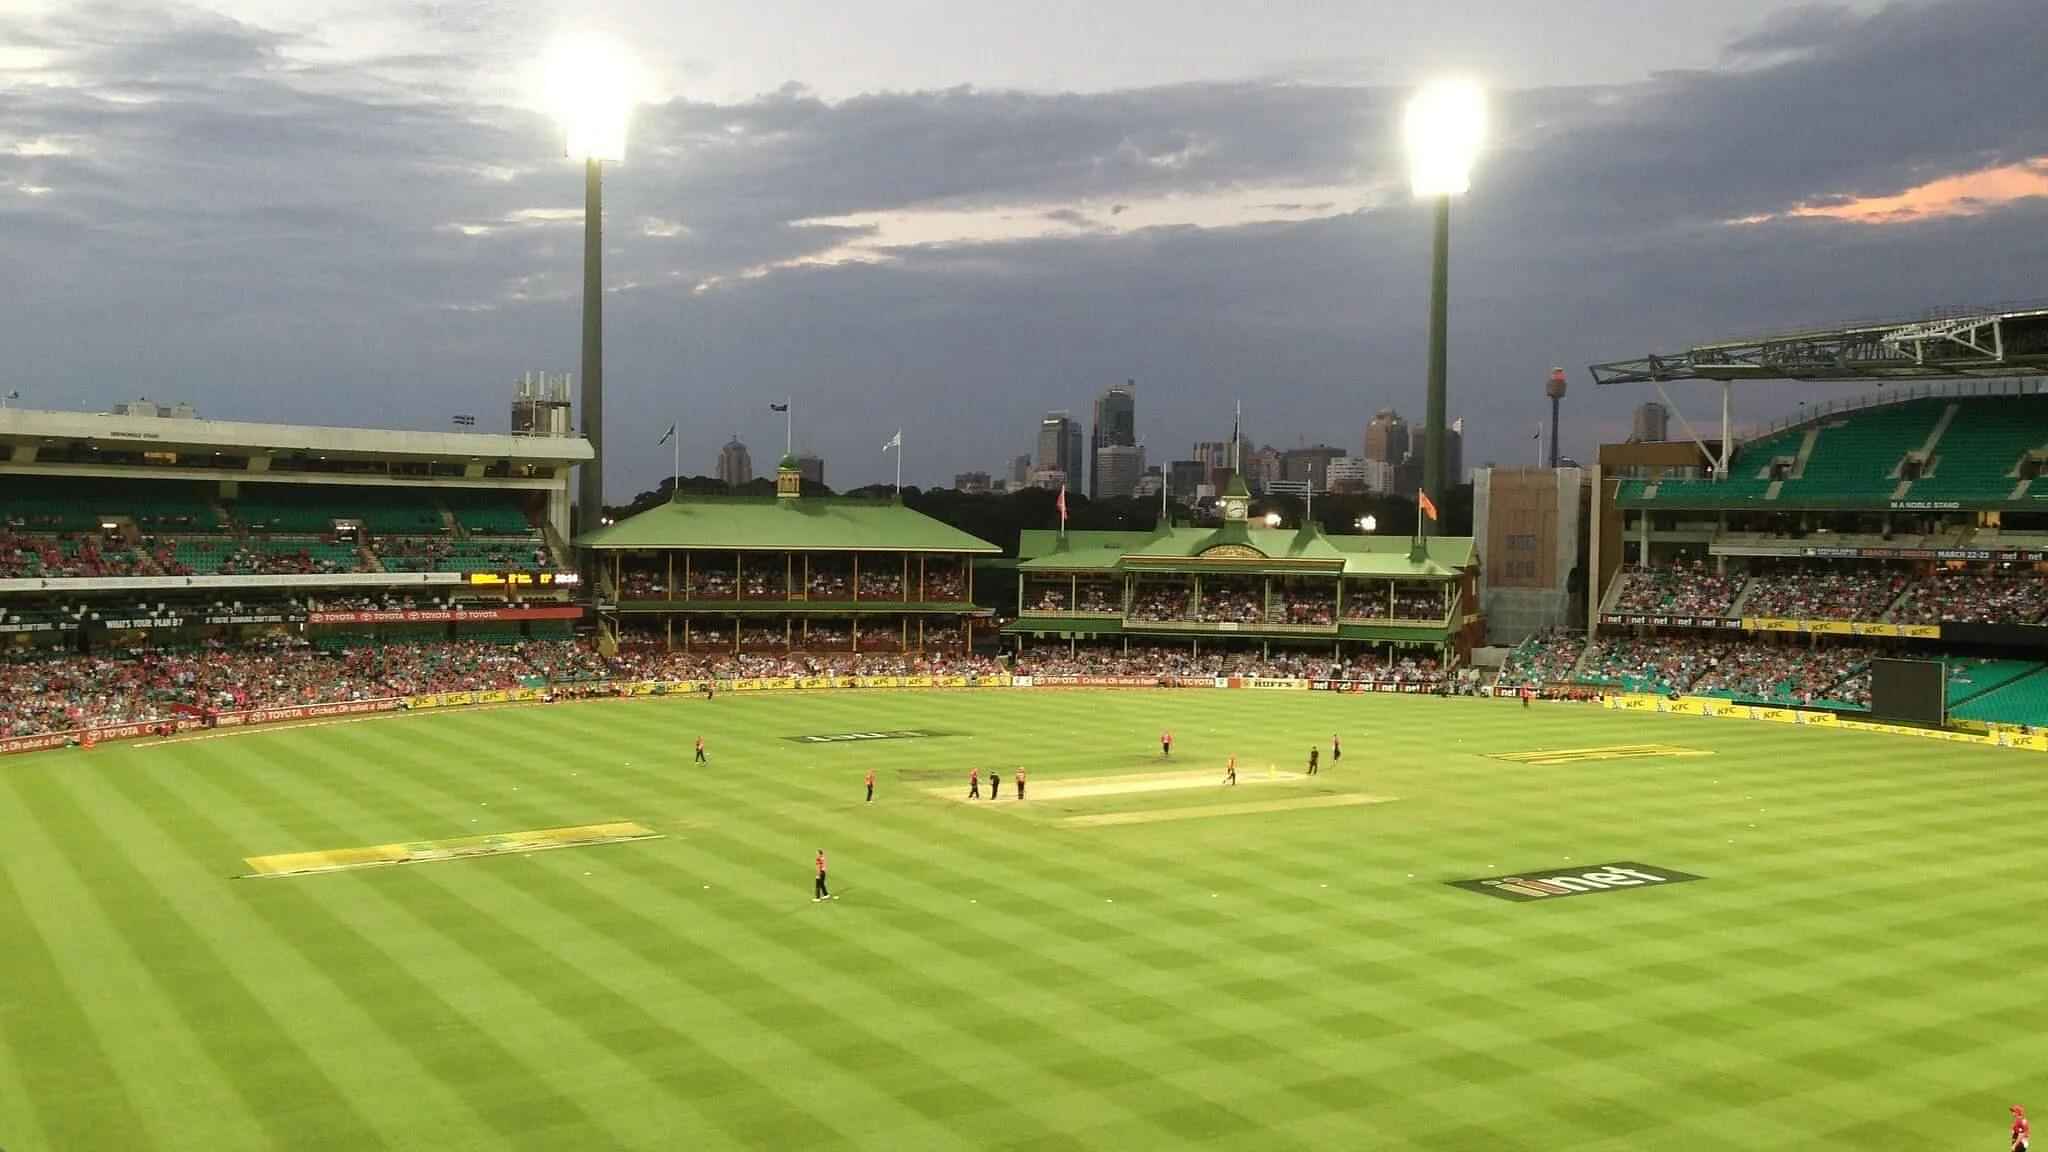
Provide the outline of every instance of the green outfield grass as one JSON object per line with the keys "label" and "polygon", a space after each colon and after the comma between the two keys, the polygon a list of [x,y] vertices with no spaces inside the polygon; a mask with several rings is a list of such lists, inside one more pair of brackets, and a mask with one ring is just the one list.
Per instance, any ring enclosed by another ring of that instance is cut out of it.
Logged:
{"label": "green outfield grass", "polygon": [[[1095,1149],[1941,1149],[1994,1147],[2015,1101],[2047,1111],[2048,756],[1875,735],[1549,705],[1254,692],[990,692],[628,700],[414,715],[0,761],[0,1149],[49,1149]],[[616,822],[639,822],[662,839],[282,878],[238,879],[247,857]],[[1447,882],[1618,861],[1683,871],[1705,880],[1514,904]],[[1244,784],[1056,797],[1063,779],[1221,769],[1235,752]],[[1498,755],[1647,743],[1712,754],[1519,764]],[[1278,778],[1336,732],[1347,754],[1316,779]],[[961,804],[969,766],[1002,770],[1003,801]],[[899,729],[952,734],[819,745],[787,738]],[[811,853],[827,849],[838,901],[811,901]],[[1176,818],[1093,826],[1066,821],[1113,812]],[[1007,782],[1020,763],[1039,797],[1017,804]],[[1171,766],[1156,751],[1161,726],[1179,737]],[[1206,812],[1309,799],[1332,806]],[[873,767],[880,797],[861,803],[861,773]],[[712,763],[688,762],[701,733]]]}

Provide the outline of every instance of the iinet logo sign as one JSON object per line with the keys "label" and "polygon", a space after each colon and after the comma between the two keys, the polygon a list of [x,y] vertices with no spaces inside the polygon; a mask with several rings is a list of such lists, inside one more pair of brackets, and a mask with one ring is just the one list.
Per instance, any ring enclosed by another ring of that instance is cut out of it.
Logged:
{"label": "iinet logo sign", "polygon": [[1535,901],[1602,892],[1651,887],[1704,879],[1700,876],[1633,862],[1615,862],[1584,871],[1562,869],[1537,871],[1507,876],[1450,882],[1454,886],[1518,902]]}

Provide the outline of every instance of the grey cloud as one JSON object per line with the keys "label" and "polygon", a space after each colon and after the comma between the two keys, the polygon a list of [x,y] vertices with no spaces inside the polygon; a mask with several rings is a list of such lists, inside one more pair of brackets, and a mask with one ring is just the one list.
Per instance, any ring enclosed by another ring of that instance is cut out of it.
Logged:
{"label": "grey cloud", "polygon": [[[1375,406],[1419,407],[1426,230],[1406,202],[1341,218],[1213,231],[1175,229],[903,252],[894,264],[740,274],[833,250],[866,231],[796,221],[902,208],[1035,206],[1053,220],[1086,225],[1074,201],[1124,205],[1167,192],[1377,183],[1398,178],[1397,92],[1372,88],[1241,82],[1082,95],[971,90],[876,94],[830,104],[796,87],[732,106],[677,102],[641,110],[626,165],[606,173],[610,284],[608,304],[614,490],[648,486],[668,459],[628,430],[682,417],[686,467],[704,468],[729,431],[773,440],[760,395],[799,395],[799,438],[826,452],[835,484],[884,475],[874,444],[905,420],[910,477],[927,482],[1019,452],[1038,409],[1083,406],[1093,386],[1135,375],[1155,459],[1214,435],[1231,397],[1245,395],[1262,440],[1311,435],[1350,447]],[[0,16],[0,40],[59,44],[85,87],[10,93],[0,108],[0,139],[78,139],[72,156],[0,156],[0,254],[37,274],[29,300],[0,313],[0,333],[34,402],[100,405],[119,394],[186,395],[229,417],[438,424],[449,411],[494,411],[519,370],[574,368],[580,234],[573,224],[506,228],[469,238],[448,227],[580,203],[581,179],[540,117],[464,95],[471,59],[418,53],[336,70],[280,63],[290,42],[260,27],[103,6],[32,24]],[[2048,153],[2048,88],[2035,81],[2048,30],[2022,0],[1978,0],[1850,18],[1825,8],[1785,17],[1730,46],[1743,68],[1665,75],[1642,85],[1516,90],[1498,98],[1498,141],[1454,217],[1453,409],[1475,419],[1472,459],[1515,455],[1544,370],[1802,319],[1905,310],[1954,298],[2028,294],[2048,230],[2033,207],[1897,229],[1800,220],[1732,230],[1720,221],[1826,195],[1878,193],[2007,158]],[[1572,411],[1589,429],[1643,396],[1593,395],[1575,374]],[[675,235],[643,236],[648,218],[684,225]],[[55,188],[40,198],[8,193],[15,182]]]}

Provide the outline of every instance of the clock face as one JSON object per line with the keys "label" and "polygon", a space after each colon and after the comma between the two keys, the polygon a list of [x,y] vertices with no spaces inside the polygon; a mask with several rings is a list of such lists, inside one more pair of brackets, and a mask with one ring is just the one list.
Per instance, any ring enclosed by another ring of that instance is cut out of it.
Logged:
{"label": "clock face", "polygon": [[1249,546],[1234,544],[1224,544],[1206,550],[1200,554],[1203,559],[1266,559],[1265,554]]}

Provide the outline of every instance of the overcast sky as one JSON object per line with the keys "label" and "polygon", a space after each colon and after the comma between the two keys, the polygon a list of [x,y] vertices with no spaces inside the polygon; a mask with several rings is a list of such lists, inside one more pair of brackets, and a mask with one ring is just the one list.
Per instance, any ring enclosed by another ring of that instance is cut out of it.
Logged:
{"label": "overcast sky", "polygon": [[[1935,305],[2048,297],[2048,30],[2038,0],[1832,5],[1624,0],[1404,3],[912,0],[550,4],[500,0],[247,0],[191,5],[0,0],[0,386],[35,407],[100,409],[120,398],[189,399],[210,417],[439,428],[458,411],[500,428],[518,374],[578,367],[581,180],[541,102],[537,60],[571,17],[631,46],[640,96],[624,165],[607,171],[608,492],[623,499],[667,474],[660,431],[679,419],[685,472],[706,472],[734,432],[768,465],[783,433],[768,401],[795,397],[798,446],[820,451],[838,488],[889,477],[880,444],[902,425],[909,483],[941,483],[1031,449],[1038,416],[1135,377],[1140,433],[1155,464],[1221,435],[1240,396],[1252,436],[1283,447],[1320,440],[1356,452],[1373,410],[1423,408],[1427,218],[1404,189],[1397,113],[1417,79],[1458,70],[1492,87],[1493,137],[1453,223],[1451,413],[1468,421],[1467,463],[1529,461],[1548,368],[1571,369],[1565,451],[1619,436],[1643,391],[1593,391],[1585,364],[1809,322],[1917,313]],[[1753,385],[1737,395],[1738,418],[1776,418],[1797,394]],[[1703,390],[1677,397],[1702,419],[1717,405]]]}

